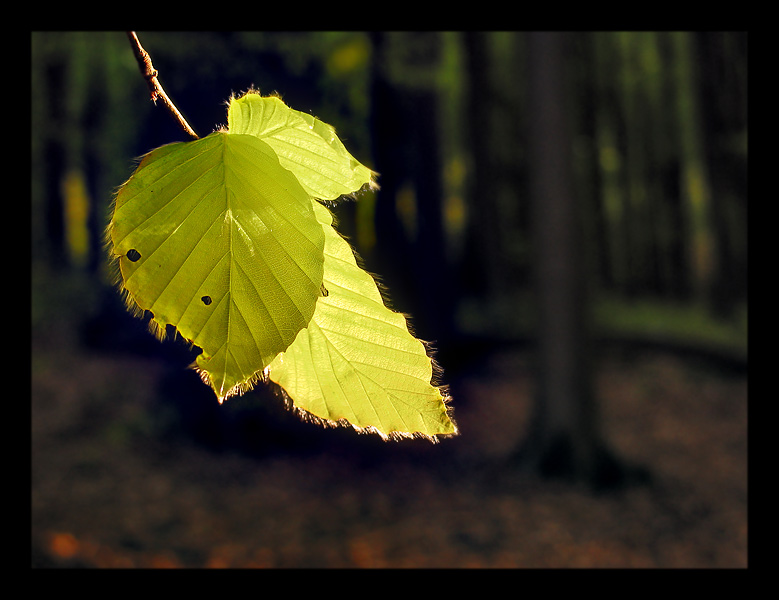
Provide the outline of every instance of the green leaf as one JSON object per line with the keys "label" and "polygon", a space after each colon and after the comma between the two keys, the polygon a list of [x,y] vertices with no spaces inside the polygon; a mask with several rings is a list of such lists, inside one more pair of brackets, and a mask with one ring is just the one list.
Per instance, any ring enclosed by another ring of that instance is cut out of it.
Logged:
{"label": "green leaf", "polygon": [[185,338],[204,350],[195,363],[220,400],[249,388],[265,366],[287,347],[311,320],[322,285],[324,233],[312,210],[310,197],[267,144],[254,136],[217,132],[197,141],[171,144],[150,152],[118,193],[109,232],[111,252],[118,261],[122,279],[130,304],[151,312],[159,332],[170,323]]}
{"label": "green leaf", "polygon": [[445,394],[432,383],[434,366],[422,342],[410,335],[404,316],[387,309],[372,277],[358,266],[350,246],[334,231],[330,211],[314,199],[330,201],[373,184],[374,173],[350,156],[330,125],[288,107],[279,99],[250,93],[229,103],[227,128],[195,142],[171,144],[148,153],[118,194],[108,234],[112,256],[117,260],[128,302],[133,308],[150,311],[158,334],[171,325],[185,338],[202,349],[195,366],[220,400],[249,389],[263,376],[281,385],[298,410],[323,423],[349,423],[359,430],[376,432],[385,439],[411,436],[432,438],[458,432],[447,411]]}
{"label": "green leaf", "polygon": [[231,98],[228,110],[228,132],[251,135],[265,142],[275,150],[282,165],[293,173],[310,196],[323,200],[334,200],[357,191],[365,185],[375,187],[372,171],[357,161],[346,149],[335,133],[334,128],[312,116],[287,107],[281,99],[276,97],[262,97],[253,91],[239,98]]}
{"label": "green leaf", "polygon": [[436,435],[457,433],[456,426],[449,416],[441,390],[431,384],[433,366],[423,344],[409,333],[405,317],[386,308],[373,278],[358,266],[350,246],[332,227],[332,217],[326,207],[314,202],[314,210],[325,231],[324,266],[323,284],[328,294],[318,299],[313,319],[307,328],[301,331],[293,344],[273,361],[266,371],[267,376],[283,388],[296,407],[326,422],[347,422],[357,428],[373,431],[384,437],[420,436],[435,439]]}

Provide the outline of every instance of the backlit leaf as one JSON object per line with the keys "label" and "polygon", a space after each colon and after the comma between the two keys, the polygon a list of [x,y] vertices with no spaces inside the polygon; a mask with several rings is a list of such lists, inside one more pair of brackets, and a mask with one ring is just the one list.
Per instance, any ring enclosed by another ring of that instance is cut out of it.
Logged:
{"label": "backlit leaf", "polygon": [[358,266],[349,244],[333,229],[331,212],[316,200],[331,201],[374,184],[372,171],[354,159],[339,140],[332,127],[307,114],[290,109],[280,99],[251,93],[230,101],[227,127],[195,142],[170,144],[148,153],[118,193],[108,237],[111,252],[118,264],[128,302],[133,308],[151,312],[153,325],[160,334],[169,326],[202,350],[195,365],[220,400],[251,388],[262,376],[279,384],[299,411],[322,423],[350,424],[360,431],[376,432],[385,439],[413,436],[431,439],[458,432],[446,406],[446,394],[432,383],[435,368],[422,342],[410,335],[404,316],[387,309],[372,277]]}
{"label": "backlit leaf", "polygon": [[203,350],[196,365],[221,399],[250,387],[259,372],[293,341],[312,316],[322,285],[324,234],[312,210],[310,197],[269,146],[254,136],[217,132],[197,141],[167,145],[147,154],[128,182],[119,190],[109,231],[112,254],[118,259],[123,283],[131,304],[152,313],[154,323],[162,332],[169,323],[184,337]]}
{"label": "backlit leaf", "polygon": [[365,185],[374,186],[372,171],[357,161],[346,149],[331,126],[310,115],[287,107],[281,99],[276,97],[263,97],[252,91],[239,98],[231,98],[228,110],[228,132],[252,135],[264,141],[275,150],[282,165],[293,173],[310,196],[323,200],[334,200],[358,190]]}
{"label": "backlit leaf", "polygon": [[289,349],[275,359],[267,369],[267,376],[283,388],[296,407],[324,421],[335,422],[347,421],[356,428],[374,431],[385,437],[422,436],[434,439],[435,435],[456,433],[457,429],[449,416],[441,390],[431,384],[433,366],[423,344],[409,333],[405,317],[387,308],[372,277],[358,266],[350,246],[332,227],[332,217],[326,207],[314,203],[315,212],[325,231],[324,268],[323,284],[328,294],[318,299],[313,319],[307,328],[301,331]]}

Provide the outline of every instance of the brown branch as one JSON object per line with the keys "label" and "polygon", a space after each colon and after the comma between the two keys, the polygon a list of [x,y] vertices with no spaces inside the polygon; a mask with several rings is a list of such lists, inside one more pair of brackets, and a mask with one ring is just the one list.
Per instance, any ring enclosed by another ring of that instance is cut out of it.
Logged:
{"label": "brown branch", "polygon": [[135,32],[131,31],[127,33],[132,46],[134,54],[138,62],[142,74],[148,84],[151,96],[151,100],[156,104],[156,100],[160,99],[173,115],[185,131],[195,139],[199,139],[197,135],[184,118],[169,98],[162,87],[157,78],[158,72],[154,68],[150,56],[142,47]]}

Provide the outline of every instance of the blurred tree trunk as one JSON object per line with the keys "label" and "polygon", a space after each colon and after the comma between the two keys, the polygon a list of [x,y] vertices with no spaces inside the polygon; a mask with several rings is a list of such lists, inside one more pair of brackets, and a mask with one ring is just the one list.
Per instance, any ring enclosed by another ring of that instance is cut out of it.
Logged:
{"label": "blurred tree trunk", "polygon": [[[67,254],[65,240],[65,228],[61,190],[61,185],[66,169],[66,141],[59,131],[46,131],[41,134],[42,158],[42,174],[45,182],[43,188],[43,232],[38,247],[34,249],[44,261],[56,269],[67,265]],[[66,57],[59,57],[46,65],[44,81],[47,85],[46,93],[52,98],[62,98],[66,91]],[[59,123],[64,120],[64,106],[59,102],[51,102],[44,108],[47,112],[42,120]]]}
{"label": "blurred tree trunk", "polygon": [[704,306],[711,306],[712,283],[717,270],[715,244],[712,225],[711,192],[701,129],[700,103],[698,98],[697,63],[692,36],[689,32],[672,32],[671,43],[673,52],[676,82],[676,104],[677,132],[681,153],[681,196],[686,212],[689,256],[688,260],[693,300]]}
{"label": "blurred tree trunk", "polygon": [[498,208],[498,176],[494,146],[494,132],[492,118],[495,108],[495,91],[490,76],[490,59],[488,49],[489,33],[472,31],[463,34],[469,92],[467,96],[466,115],[467,138],[473,171],[471,186],[468,196],[471,200],[469,229],[466,256],[481,297],[501,300],[506,294],[509,280],[507,276],[506,253],[502,243],[500,218]]}
{"label": "blurred tree trunk", "polygon": [[[429,74],[438,66],[440,49],[439,33],[386,33],[380,32],[372,35],[374,62],[371,87],[372,128],[376,168],[380,174],[375,217],[377,251],[373,259],[377,271],[388,284],[394,309],[412,314],[415,332],[423,339],[440,341],[451,335],[454,310],[454,296],[444,234],[441,142],[439,130],[440,96]],[[408,79],[400,81],[392,72],[404,74]]]}
{"label": "blurred tree trunk", "polygon": [[729,318],[742,302],[746,301],[747,279],[746,199],[747,165],[747,63],[747,34],[743,32],[699,32],[694,35],[696,64],[700,73],[697,93],[700,99],[702,145],[710,179],[712,223],[716,255],[714,261],[717,267],[713,274],[712,289],[712,307],[716,315]]}
{"label": "blurred tree trunk", "polygon": [[597,403],[593,390],[586,326],[586,299],[580,214],[573,192],[571,158],[571,137],[567,127],[566,91],[564,87],[564,35],[555,33],[533,33],[528,38],[529,115],[530,191],[531,195],[536,297],[538,313],[537,396],[529,436],[517,455],[521,466],[544,476],[558,476],[600,487],[614,484],[622,480],[623,470],[604,443]]}
{"label": "blurred tree trunk", "polygon": [[592,42],[593,62],[595,66],[594,78],[590,85],[594,90],[594,130],[595,150],[599,167],[598,172],[599,193],[601,198],[602,222],[604,237],[601,241],[604,267],[603,285],[607,290],[629,296],[631,291],[631,264],[630,241],[628,234],[626,207],[622,182],[624,168],[620,140],[620,122],[621,108],[614,84],[614,75],[618,70],[618,55],[609,35],[593,33]]}

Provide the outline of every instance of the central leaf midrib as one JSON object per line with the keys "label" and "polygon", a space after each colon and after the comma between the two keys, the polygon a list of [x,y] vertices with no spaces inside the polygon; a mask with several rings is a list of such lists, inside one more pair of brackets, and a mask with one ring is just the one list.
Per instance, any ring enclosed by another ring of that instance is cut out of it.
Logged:
{"label": "central leaf midrib", "polygon": [[[223,138],[222,154],[223,174],[223,187],[225,191],[225,210],[223,214],[229,221],[227,229],[229,260],[227,291],[228,295],[227,328],[225,343],[228,347],[227,351],[244,376],[246,367],[240,363],[239,355],[230,347],[230,342],[234,335],[239,335],[238,328],[246,329],[253,343],[258,355],[263,358],[263,362],[270,362],[268,358],[264,356],[267,351],[261,347],[242,311],[235,300],[235,290],[234,286],[238,284],[237,270],[245,271],[236,257],[235,244],[240,242],[236,229],[240,226],[235,216],[243,203],[230,188],[228,184],[228,178],[242,179],[240,173],[232,170],[227,159],[227,148],[228,138],[226,134]],[[275,327],[279,340],[285,338],[272,317],[267,320]],[[278,280],[273,270],[269,269],[271,275]],[[263,303],[264,310],[270,314],[267,306]],[[258,293],[258,298],[262,303],[262,295]],[[245,275],[246,279],[251,280],[249,276]]]}
{"label": "central leaf midrib", "polygon": [[[227,292],[228,296],[227,327],[225,342],[228,352],[232,354],[229,344],[232,331],[234,302],[233,285],[234,254],[233,249],[233,219],[230,199],[232,195],[229,190],[227,184],[227,171],[228,169],[226,160],[227,150],[227,138],[224,134],[222,137],[222,170],[223,186],[225,197],[226,213],[229,217],[230,221],[228,229],[228,240],[229,258],[228,279]],[[225,361],[225,373],[227,364]]]}

